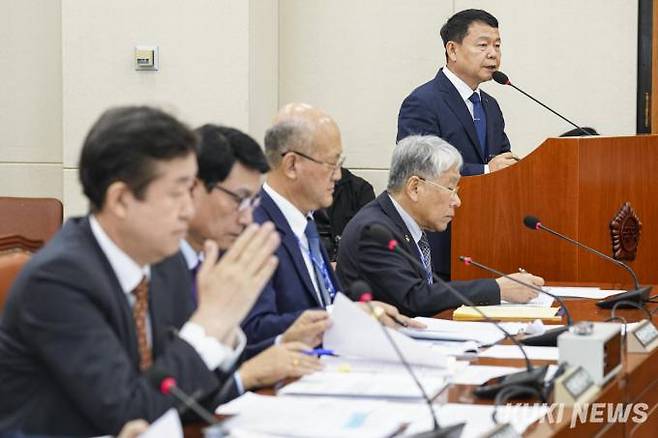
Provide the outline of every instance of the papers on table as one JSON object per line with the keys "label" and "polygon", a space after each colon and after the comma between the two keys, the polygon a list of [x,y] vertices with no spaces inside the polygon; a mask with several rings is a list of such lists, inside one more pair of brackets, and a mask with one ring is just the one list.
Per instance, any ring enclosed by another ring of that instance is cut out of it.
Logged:
{"label": "papers on table", "polygon": [[[496,366],[474,365],[469,365],[456,373],[452,379],[451,383],[455,384],[472,385],[480,385],[486,383],[489,379],[515,373],[525,370],[525,368],[518,367]],[[557,365],[549,365],[544,381],[550,381],[558,367]]]}
{"label": "papers on table", "polygon": [[531,300],[527,303],[520,304],[516,303],[512,303],[502,300],[501,299],[501,304],[507,305],[518,306],[528,306],[547,307],[551,307],[554,301],[554,298],[548,295],[539,293],[535,298]]}
{"label": "papers on table", "polygon": [[[462,433],[461,438],[470,438],[481,437],[484,433],[493,429],[494,425],[492,418],[493,406],[448,403],[434,408],[441,427],[466,422],[466,426]],[[526,430],[528,426],[545,415],[548,409],[545,405],[507,405],[496,408],[499,422],[509,422],[520,435]],[[411,421],[411,425],[406,429],[403,436],[408,436],[431,429],[432,422],[429,410],[424,410],[416,405],[404,405],[397,402],[398,415],[404,415]]]}
{"label": "papers on table", "polygon": [[237,415],[225,422],[224,427],[231,431],[231,435],[241,436],[241,432],[247,432],[294,437],[379,437],[392,436],[400,427],[404,419],[388,408],[388,403],[383,401],[342,399],[323,397],[314,398],[281,396],[276,397],[259,395],[248,392],[240,397],[218,408],[216,413],[226,415]]}
{"label": "papers on table", "polygon": [[[515,345],[495,345],[479,354],[480,357],[517,359],[523,359],[524,357],[520,349]],[[549,347],[523,346],[524,349],[530,360],[547,360],[558,361],[558,347]]]}
{"label": "papers on table", "polygon": [[[322,361],[325,366],[324,370],[303,377],[299,380],[283,387],[277,394],[282,395],[309,395],[318,396],[382,398],[389,399],[422,399],[422,394],[404,366],[400,363],[380,362],[358,358],[340,357],[323,357]],[[426,393],[431,399],[435,396],[446,386],[447,378],[455,371],[451,368],[444,368],[413,366],[413,370]],[[455,362],[455,367],[464,368],[467,362]]]}
{"label": "papers on table", "polygon": [[[538,319],[553,321],[561,321],[561,317],[557,315],[559,308],[554,307],[517,306],[503,305],[494,305],[490,306],[478,306],[476,307],[488,317],[495,320],[510,321],[531,321]],[[475,307],[467,306],[462,306],[453,311],[453,319],[464,321],[478,321],[484,319],[482,315],[477,311]]]}
{"label": "papers on table", "polygon": [[183,430],[178,412],[172,408],[151,424],[149,428],[143,433],[139,435],[139,438],[183,438]]}
{"label": "papers on table", "polygon": [[[342,294],[338,293],[335,299],[332,314],[333,325],[325,332],[323,342],[324,347],[332,350],[342,356],[358,357],[389,362],[399,363],[399,358],[394,348],[382,329],[379,322]],[[454,358],[443,355],[427,346],[395,330],[385,328],[407,361],[411,364],[446,368],[454,365]]]}
{"label": "papers on table", "polygon": [[593,299],[603,299],[613,295],[625,292],[625,290],[603,290],[597,287],[544,287],[543,289],[552,294],[562,297],[588,298]]}
{"label": "papers on table", "polygon": [[[427,328],[422,330],[410,329],[401,329],[404,333],[417,339],[464,341],[473,341],[480,345],[491,345],[503,339],[504,335],[494,324],[486,322],[474,322],[456,321],[421,317],[417,317],[416,320],[425,324]],[[507,322],[499,324],[512,335],[516,335],[520,330],[526,327],[526,324],[520,323]]]}
{"label": "papers on table", "polygon": [[[261,434],[297,437],[367,437],[384,437],[393,435],[403,424],[410,423],[404,435],[430,430],[432,423],[430,412],[425,404],[367,400],[338,399],[329,397],[313,398],[292,397],[284,396],[276,397],[257,395],[249,392],[218,409],[216,413],[226,415],[235,415],[224,423],[225,428],[231,431],[231,436],[257,436]],[[462,422],[467,423],[461,438],[477,437],[492,429],[494,425],[491,417],[494,407],[485,405],[453,404],[435,405],[434,410],[440,424],[446,426]],[[509,422],[521,434],[527,427],[546,413],[547,409],[544,405],[528,406],[498,406],[499,421]]]}

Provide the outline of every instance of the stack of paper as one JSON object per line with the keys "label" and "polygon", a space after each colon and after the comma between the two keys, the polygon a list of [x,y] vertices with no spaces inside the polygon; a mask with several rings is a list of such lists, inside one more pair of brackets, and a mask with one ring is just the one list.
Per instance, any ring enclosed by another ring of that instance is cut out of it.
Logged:
{"label": "stack of paper", "polygon": [[520,303],[511,303],[501,299],[501,304],[519,306],[528,306],[547,307],[551,307],[554,301],[554,298],[546,294],[542,294],[540,293],[533,299],[526,303],[518,304]]}
{"label": "stack of paper", "polygon": [[588,299],[603,299],[613,295],[625,292],[625,290],[603,290],[597,287],[544,287],[543,289],[552,294],[561,297],[590,298]]}
{"label": "stack of paper", "polygon": [[[499,341],[504,338],[504,334],[494,324],[486,322],[470,322],[439,319],[431,318],[417,317],[416,320],[426,325],[426,329],[421,330],[405,328],[400,331],[412,337],[419,339],[457,341],[473,341],[480,345],[490,345]],[[516,335],[519,331],[525,328],[527,324],[510,322],[498,324],[505,330],[512,335]]]}
{"label": "stack of paper", "polygon": [[[515,359],[523,359],[524,357],[520,349],[515,345],[496,345],[480,353],[480,357]],[[558,347],[549,347],[527,346],[522,347],[530,360],[548,360],[557,361],[559,357],[558,351]]]}
{"label": "stack of paper", "polygon": [[540,319],[546,321],[561,321],[561,317],[557,315],[559,308],[547,307],[519,306],[497,305],[491,306],[477,306],[478,312],[475,307],[465,306],[461,306],[453,312],[453,319],[464,321],[479,321],[485,319],[479,312],[485,313],[486,317],[496,320],[507,321],[532,321],[536,319]]}
{"label": "stack of paper", "polygon": [[[335,299],[332,314],[333,325],[324,333],[323,346],[342,356],[359,357],[372,360],[400,363],[399,357],[379,322],[361,309],[358,305],[339,293]],[[448,368],[454,365],[455,358],[443,355],[426,345],[411,338],[395,330],[384,328],[409,364]]]}

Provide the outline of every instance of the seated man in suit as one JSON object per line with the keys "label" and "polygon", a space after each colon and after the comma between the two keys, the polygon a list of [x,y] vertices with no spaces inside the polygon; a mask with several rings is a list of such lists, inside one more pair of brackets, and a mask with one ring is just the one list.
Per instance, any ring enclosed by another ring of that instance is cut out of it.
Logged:
{"label": "seated man in suit", "polygon": [[[334,185],[340,178],[340,167],[343,162],[341,136],[335,121],[324,112],[304,104],[289,104],[279,112],[272,127],[267,131],[265,139],[265,151],[271,170],[261,191],[261,202],[254,212],[254,220],[259,223],[272,221],[281,237],[282,244],[277,252],[279,264],[272,278],[243,324],[250,344],[270,340],[284,332],[306,309],[323,308],[331,305],[336,292],[341,289],[322,245],[311,212],[331,205]],[[394,307],[381,303],[375,303],[386,312],[383,322],[394,326],[394,318],[405,324],[416,326],[415,322],[399,314]]]}
{"label": "seated man in suit", "polygon": [[[269,169],[264,153],[258,143],[248,135],[234,128],[211,125],[204,125],[196,130],[200,140],[197,147],[198,174],[192,193],[196,211],[190,222],[188,236],[180,245],[193,281],[198,267],[202,263],[204,242],[209,239],[217,242],[220,251],[228,250],[245,228],[251,224],[253,208],[258,205],[263,176]],[[234,375],[234,387],[226,391],[227,399],[233,398],[248,390],[261,386],[271,385],[285,378],[299,377],[321,368],[319,359],[302,353],[321,343],[322,335],[329,325],[329,319],[325,310],[307,310],[283,334],[280,344],[271,347],[241,364],[239,369]],[[190,296],[196,306],[195,288]]]}
{"label": "seated man in suit", "polygon": [[[501,43],[497,19],[484,10],[468,9],[455,14],[445,23],[440,32],[445,51],[446,66],[441,68],[434,79],[416,88],[403,102],[399,111],[397,141],[411,135],[434,135],[442,138],[459,150],[465,162],[460,171],[462,175],[478,175],[510,166],[518,160],[511,152],[510,142],[504,130],[505,124],[501,110],[496,100],[478,87],[481,83],[491,80],[493,72],[499,68],[501,57],[500,47]],[[450,227],[447,232],[439,234],[429,233],[429,240],[433,255],[434,267],[438,275],[445,279],[450,278]]]}
{"label": "seated man in suit", "polygon": [[275,269],[279,238],[271,224],[249,226],[219,262],[217,244],[206,241],[204,262],[198,273],[199,306],[194,311],[189,303],[190,276],[178,250],[194,211],[191,192],[197,170],[195,151],[196,135],[172,116],[150,107],[120,107],[105,112],[86,135],[79,163],[79,178],[92,210],[88,216],[69,219],[55,237],[28,262],[11,289],[0,331],[0,433],[29,435],[86,436],[117,434],[126,422],[140,418],[151,423],[174,405],[174,398],[162,394],[149,383],[148,372],[152,365],[170,373],[184,392],[211,399],[222,381],[219,372],[229,370],[243,349],[245,338],[238,325]]}
{"label": "seated man in suit", "polygon": [[[435,282],[432,275],[431,254],[425,231],[444,231],[454,215],[461,202],[458,195],[459,170],[463,160],[456,149],[440,138],[433,136],[410,136],[400,142],[393,152],[387,190],[360,211],[345,228],[338,255],[337,272],[340,280],[347,283],[360,279],[365,280],[371,287],[375,298],[394,305],[402,312],[410,315],[431,316],[445,309],[459,306],[463,303],[450,293],[442,282]],[[508,279],[502,278],[451,282],[452,286],[478,305],[497,304],[502,300],[523,303],[535,297],[535,292]],[[380,223],[390,230],[403,250],[417,257],[419,267],[400,254],[393,252],[362,235],[365,225]],[[522,281],[539,286],[543,284],[543,279],[527,273],[510,274]]]}

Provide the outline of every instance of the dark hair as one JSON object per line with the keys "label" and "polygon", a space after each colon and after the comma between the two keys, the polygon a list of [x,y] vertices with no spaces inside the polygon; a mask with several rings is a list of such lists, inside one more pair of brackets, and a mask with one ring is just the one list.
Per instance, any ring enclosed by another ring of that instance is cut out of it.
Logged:
{"label": "dark hair", "polygon": [[165,161],[186,156],[195,151],[196,137],[192,131],[172,116],[160,110],[144,106],[129,106],[109,109],[102,114],[89,131],[83,145],[79,162],[79,177],[84,193],[89,200],[92,212],[101,210],[104,204],[107,188],[116,181],[124,181],[138,199],[142,199],[144,193],[149,184],[155,177],[154,164],[158,161]]}
{"label": "dark hair", "polygon": [[196,129],[195,133],[201,138],[197,148],[198,177],[204,184],[208,190],[217,183],[225,180],[228,176],[236,161],[249,169],[257,171],[264,174],[270,170],[264,154],[260,146],[253,138],[237,129],[228,127],[206,124]]}
{"label": "dark hair", "polygon": [[450,17],[446,23],[441,28],[440,33],[444,47],[445,47],[450,40],[457,43],[461,43],[468,32],[470,25],[474,22],[481,22],[493,28],[498,28],[498,21],[494,16],[484,10],[474,9],[468,9],[459,12]]}

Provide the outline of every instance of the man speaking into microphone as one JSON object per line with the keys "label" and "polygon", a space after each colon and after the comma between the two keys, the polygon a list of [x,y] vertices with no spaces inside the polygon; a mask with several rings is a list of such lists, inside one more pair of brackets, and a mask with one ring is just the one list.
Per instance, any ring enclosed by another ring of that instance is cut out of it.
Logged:
{"label": "man speaking into microphone", "polygon": [[[337,274],[342,284],[350,284],[357,280],[363,280],[370,284],[376,299],[394,305],[403,313],[412,316],[431,316],[445,309],[462,305],[442,283],[434,281],[427,232],[441,232],[445,230],[461,203],[458,194],[462,157],[454,147],[436,136],[411,136],[402,140],[394,150],[391,163],[387,190],[357,213],[346,227],[339,248],[337,262]],[[477,305],[498,304],[501,299],[511,302],[524,303],[535,297],[535,292],[508,279],[502,277],[495,279],[484,279],[469,281],[455,281],[450,284]],[[380,242],[373,240],[364,230],[371,224],[379,224],[390,230],[401,250],[416,257],[418,263],[413,263],[403,255],[392,251]],[[528,273],[513,273],[512,277],[537,286],[543,285],[543,279]]]}
{"label": "man speaking into microphone", "polygon": [[[496,100],[478,87],[481,83],[491,80],[493,72],[499,68],[501,57],[501,42],[497,19],[486,11],[469,9],[454,14],[443,26],[440,32],[445,50],[446,66],[441,68],[434,79],[416,88],[402,103],[398,118],[397,142],[410,135],[435,135],[447,141],[461,153],[464,161],[460,174],[467,176],[493,172],[512,165],[518,160],[511,152],[510,142],[504,130],[505,124],[501,110]],[[450,274],[450,232],[439,235],[430,235],[430,243],[435,256],[434,268],[441,277],[448,279]]]}

